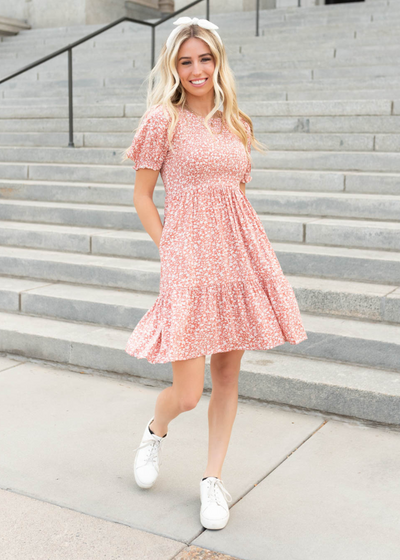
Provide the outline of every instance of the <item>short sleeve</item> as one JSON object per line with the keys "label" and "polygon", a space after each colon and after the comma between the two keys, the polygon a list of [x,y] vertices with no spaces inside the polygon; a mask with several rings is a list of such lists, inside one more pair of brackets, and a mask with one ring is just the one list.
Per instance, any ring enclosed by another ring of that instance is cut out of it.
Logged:
{"label": "short sleeve", "polygon": [[169,118],[164,113],[162,105],[158,105],[149,109],[145,114],[141,123],[126,154],[128,158],[134,161],[133,169],[137,170],[141,168],[146,168],[156,170],[160,170],[162,166],[169,148],[168,133]]}
{"label": "short sleeve", "polygon": [[[248,160],[247,165],[245,172],[241,181],[243,183],[249,183],[252,179],[251,174],[250,176],[251,170],[251,162],[249,161]],[[247,148],[250,155],[251,149],[251,132],[250,125],[243,118],[242,121],[246,129],[248,139],[247,144]]]}

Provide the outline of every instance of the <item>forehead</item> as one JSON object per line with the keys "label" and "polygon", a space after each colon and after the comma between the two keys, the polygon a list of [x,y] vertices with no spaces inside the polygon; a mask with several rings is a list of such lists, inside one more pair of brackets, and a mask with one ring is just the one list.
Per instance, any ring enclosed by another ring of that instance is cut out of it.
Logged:
{"label": "forehead", "polygon": [[211,53],[209,46],[206,42],[201,39],[192,37],[183,42],[180,47],[178,53],[178,58],[183,56],[192,57],[196,57],[206,53]]}

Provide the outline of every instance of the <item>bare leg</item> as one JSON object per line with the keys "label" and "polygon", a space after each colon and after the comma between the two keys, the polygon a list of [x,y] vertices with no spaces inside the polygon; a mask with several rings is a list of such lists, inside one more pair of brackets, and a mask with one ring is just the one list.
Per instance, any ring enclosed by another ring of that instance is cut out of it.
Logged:
{"label": "bare leg", "polygon": [[192,359],[176,361],[172,362],[173,374],[173,384],[169,387],[165,388],[158,396],[156,401],[154,419],[150,426],[153,432],[160,437],[167,433],[169,422],[183,412],[195,408],[203,393],[204,381],[205,355]]}
{"label": "bare leg", "polygon": [[245,350],[236,350],[228,352],[213,354],[211,357],[210,367],[212,380],[212,390],[208,410],[209,432],[208,463],[203,477],[210,476],[221,478],[221,473],[224,460],[227,452],[233,424],[236,416],[238,399],[238,383],[240,368],[240,362]]}

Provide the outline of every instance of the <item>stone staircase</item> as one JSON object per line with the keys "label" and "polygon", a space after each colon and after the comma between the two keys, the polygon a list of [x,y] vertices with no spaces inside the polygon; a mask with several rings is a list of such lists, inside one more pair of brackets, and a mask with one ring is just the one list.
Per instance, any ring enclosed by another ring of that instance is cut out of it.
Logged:
{"label": "stone staircase", "polygon": [[26,30],[32,28],[26,21],[18,20],[19,19],[5,17],[0,15],[0,41],[2,36],[16,35],[22,30]]}
{"label": "stone staircase", "polygon": [[[253,151],[253,181],[246,186],[246,194],[263,223],[282,266],[296,292],[309,339],[296,347],[286,344],[268,352],[247,351],[242,361],[240,396],[377,422],[400,425],[400,83],[399,4],[394,0],[373,0],[361,3],[261,11],[261,37],[254,37],[254,12],[210,16],[220,27],[237,80],[240,105],[252,118],[259,138],[270,148],[266,155]],[[0,353],[65,364],[70,369],[133,376],[148,384],[172,379],[171,364],[152,364],[129,356],[123,351],[130,332],[156,298],[159,286],[158,250],[141,225],[132,203],[134,176],[130,161],[120,164],[120,152],[131,143],[139,117],[144,112],[145,78],[150,66],[150,31],[126,22],[74,50],[74,148],[68,148],[67,77],[66,54],[0,85]],[[25,30],[0,42],[1,73],[2,77],[101,26]],[[163,218],[164,191],[160,180],[154,199]],[[158,30],[157,50],[172,27],[167,23]],[[206,389],[212,386],[207,366]]]}

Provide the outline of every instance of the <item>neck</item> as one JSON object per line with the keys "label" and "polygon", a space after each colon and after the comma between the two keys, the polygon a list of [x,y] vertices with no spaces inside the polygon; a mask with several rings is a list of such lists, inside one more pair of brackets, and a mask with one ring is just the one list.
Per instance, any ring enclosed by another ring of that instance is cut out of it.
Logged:
{"label": "neck", "polygon": [[207,94],[200,97],[187,94],[186,100],[186,104],[188,108],[189,108],[198,114],[205,117],[210,113],[214,106],[214,91],[212,90]]}

